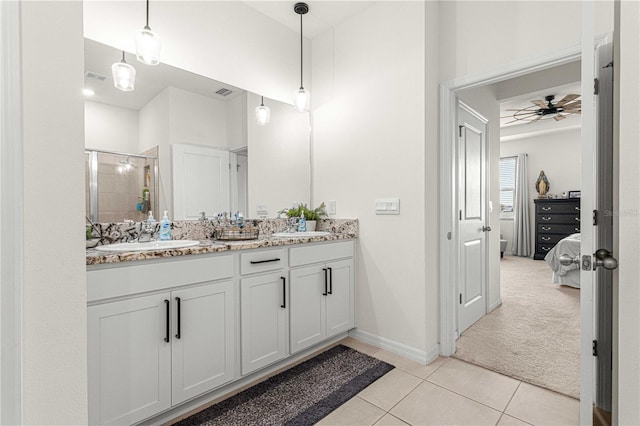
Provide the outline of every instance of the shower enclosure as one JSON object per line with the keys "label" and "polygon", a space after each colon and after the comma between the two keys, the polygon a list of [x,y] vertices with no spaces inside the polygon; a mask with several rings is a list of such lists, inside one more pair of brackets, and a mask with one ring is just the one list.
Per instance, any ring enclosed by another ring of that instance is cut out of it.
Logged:
{"label": "shower enclosure", "polygon": [[86,216],[93,222],[111,222],[140,221],[146,219],[150,210],[154,211],[154,216],[158,217],[158,161],[157,147],[143,154],[131,154],[91,149],[85,149]]}

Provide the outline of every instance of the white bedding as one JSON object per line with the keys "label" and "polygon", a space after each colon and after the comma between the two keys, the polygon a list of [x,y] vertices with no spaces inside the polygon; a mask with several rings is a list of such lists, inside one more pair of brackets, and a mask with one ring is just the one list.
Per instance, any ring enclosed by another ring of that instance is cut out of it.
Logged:
{"label": "white bedding", "polygon": [[580,256],[580,233],[572,234],[558,242],[545,256],[545,260],[549,265],[553,271],[552,279],[554,283],[580,288],[580,273],[579,264],[572,263],[571,265],[565,266],[560,263],[559,258],[560,254],[567,254],[574,258]]}

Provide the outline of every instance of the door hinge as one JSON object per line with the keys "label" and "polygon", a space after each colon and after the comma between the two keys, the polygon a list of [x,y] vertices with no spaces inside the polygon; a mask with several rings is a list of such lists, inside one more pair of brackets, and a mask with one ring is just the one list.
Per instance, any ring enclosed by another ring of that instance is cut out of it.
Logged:
{"label": "door hinge", "polygon": [[592,345],[592,355],[594,356],[598,356],[597,349],[597,340],[593,340]]}
{"label": "door hinge", "polygon": [[462,137],[462,131],[464,126],[462,125],[457,126],[459,127],[459,137]]}
{"label": "door hinge", "polygon": [[594,80],[594,95],[598,95],[599,93],[599,80],[600,79],[596,78]]}
{"label": "door hinge", "polygon": [[598,212],[597,210],[593,210],[593,225],[596,226],[598,225]]}
{"label": "door hinge", "polygon": [[462,304],[462,295],[460,292],[459,297],[459,303]]}

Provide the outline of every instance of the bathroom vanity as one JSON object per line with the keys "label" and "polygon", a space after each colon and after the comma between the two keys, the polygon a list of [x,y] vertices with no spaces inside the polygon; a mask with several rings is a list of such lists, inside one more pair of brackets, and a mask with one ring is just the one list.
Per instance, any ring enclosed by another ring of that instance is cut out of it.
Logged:
{"label": "bathroom vanity", "polygon": [[325,237],[309,238],[264,238],[260,240],[223,244],[212,244],[162,252],[137,254],[142,260],[118,260],[135,258],[135,254],[114,257],[93,255],[87,257],[89,414],[89,424],[129,424],[168,417],[183,413],[259,378],[341,338],[354,326],[354,236],[334,234]]}

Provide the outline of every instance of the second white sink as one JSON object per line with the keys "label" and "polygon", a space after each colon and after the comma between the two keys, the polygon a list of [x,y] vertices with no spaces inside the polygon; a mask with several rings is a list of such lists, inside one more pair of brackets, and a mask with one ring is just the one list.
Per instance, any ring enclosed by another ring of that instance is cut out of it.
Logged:
{"label": "second white sink", "polygon": [[106,252],[122,252],[139,251],[164,250],[191,247],[200,244],[200,242],[195,240],[171,240],[167,241],[153,241],[140,243],[138,242],[131,242],[110,244],[96,247],[95,250]]}
{"label": "second white sink", "polygon": [[287,238],[301,238],[318,237],[331,235],[331,232],[319,231],[307,231],[303,232],[281,232],[272,234],[274,237]]}

